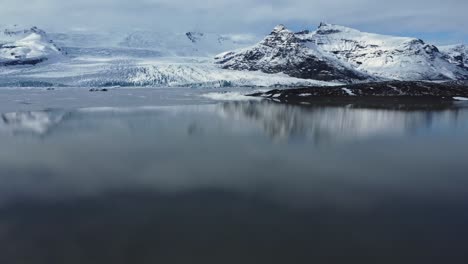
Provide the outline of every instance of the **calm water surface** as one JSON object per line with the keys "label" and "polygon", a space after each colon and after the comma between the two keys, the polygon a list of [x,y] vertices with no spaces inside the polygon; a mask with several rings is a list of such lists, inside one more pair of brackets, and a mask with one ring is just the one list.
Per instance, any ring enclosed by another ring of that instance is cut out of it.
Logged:
{"label": "calm water surface", "polygon": [[468,263],[468,109],[466,104],[428,108],[397,106],[379,108],[351,105],[319,105],[295,106],[259,101],[245,101],[190,106],[138,107],[97,107],[27,111],[5,111],[0,116],[0,263],[101,263]]}

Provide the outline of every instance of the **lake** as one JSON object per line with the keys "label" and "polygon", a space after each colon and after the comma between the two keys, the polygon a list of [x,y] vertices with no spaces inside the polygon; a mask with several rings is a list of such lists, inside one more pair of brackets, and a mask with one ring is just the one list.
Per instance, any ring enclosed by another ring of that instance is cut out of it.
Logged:
{"label": "lake", "polygon": [[219,93],[215,90],[181,89],[172,92],[168,89],[120,89],[93,93],[76,89],[51,91],[2,89],[0,96],[0,263],[114,263],[467,263],[468,256],[468,103],[417,106],[396,104],[379,107],[362,104],[333,104],[289,105],[237,97],[235,92]]}

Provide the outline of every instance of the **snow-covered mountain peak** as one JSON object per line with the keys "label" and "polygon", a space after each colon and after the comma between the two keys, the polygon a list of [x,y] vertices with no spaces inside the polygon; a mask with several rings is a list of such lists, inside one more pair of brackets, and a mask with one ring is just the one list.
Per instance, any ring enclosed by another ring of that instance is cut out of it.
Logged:
{"label": "snow-covered mountain peak", "polygon": [[284,26],[283,25],[279,25],[274,28],[272,32],[262,40],[259,44],[271,47],[280,46],[295,46],[299,45],[302,41],[296,37],[295,33],[289,30]]}
{"label": "snow-covered mountain peak", "polygon": [[272,32],[279,33],[279,32],[287,30],[288,29],[284,26],[286,25],[280,24],[276,26],[275,26],[272,31]]}

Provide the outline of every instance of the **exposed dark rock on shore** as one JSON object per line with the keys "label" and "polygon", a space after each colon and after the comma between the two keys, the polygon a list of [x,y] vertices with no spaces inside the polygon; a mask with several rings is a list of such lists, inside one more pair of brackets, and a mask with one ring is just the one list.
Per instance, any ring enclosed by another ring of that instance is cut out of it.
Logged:
{"label": "exposed dark rock on shore", "polygon": [[397,102],[417,103],[418,104],[430,102],[451,101],[458,99],[468,98],[468,84],[451,82],[447,83],[415,82],[406,82],[393,81],[389,82],[365,83],[327,87],[322,86],[282,90],[277,89],[262,93],[258,93],[250,94],[250,96],[267,98],[277,102],[290,103],[310,103],[325,102],[329,103],[338,102],[341,104],[346,102],[353,103],[360,102],[368,104],[380,104],[390,102],[394,103]]}
{"label": "exposed dark rock on shore", "polygon": [[109,90],[106,88],[92,88],[88,91],[93,92],[106,92]]}

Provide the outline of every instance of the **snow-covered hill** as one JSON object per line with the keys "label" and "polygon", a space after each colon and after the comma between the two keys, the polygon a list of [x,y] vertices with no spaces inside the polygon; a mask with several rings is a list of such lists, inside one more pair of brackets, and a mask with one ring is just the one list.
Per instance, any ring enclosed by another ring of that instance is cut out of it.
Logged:
{"label": "snow-covered hill", "polygon": [[[446,54],[440,52],[436,46],[428,44],[419,39],[372,34],[341,26],[321,23],[317,30],[294,33],[288,30],[281,25],[276,27],[271,34],[261,42],[249,48],[223,53],[216,57],[216,61],[223,68],[242,70],[260,70],[266,72],[283,72],[289,75],[302,78],[336,80],[352,80],[372,77],[382,79],[411,80],[445,80],[468,79],[467,69],[451,62]],[[459,57],[455,55],[454,60]]]}
{"label": "snow-covered hill", "polygon": [[62,52],[47,35],[44,31],[37,28],[36,26],[29,29],[19,29],[18,27],[6,28],[0,28],[0,66],[25,65],[34,65],[49,60],[53,60],[62,57]]}
{"label": "snow-covered hill", "polygon": [[367,33],[346,27],[335,25],[322,23],[317,30],[308,34],[299,34],[302,38],[315,44],[321,51],[334,55],[341,60],[348,62],[355,68],[361,71],[377,76],[391,79],[406,80],[431,80],[454,79],[464,79],[468,77],[468,71],[450,63],[446,59],[436,46],[427,44],[422,40],[413,38],[399,37]]}

